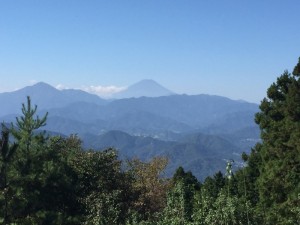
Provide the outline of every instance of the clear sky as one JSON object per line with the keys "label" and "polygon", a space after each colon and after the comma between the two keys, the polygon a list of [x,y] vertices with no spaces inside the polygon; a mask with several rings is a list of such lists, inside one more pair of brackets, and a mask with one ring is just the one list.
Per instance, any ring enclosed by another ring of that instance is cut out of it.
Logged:
{"label": "clear sky", "polygon": [[0,92],[15,90],[41,80],[54,86],[88,89],[90,86],[99,91],[110,91],[133,84],[143,79],[152,79],[174,92],[192,94],[212,94],[259,103],[264,96],[268,87],[285,69],[292,70],[300,55],[300,0],[154,0],[22,0],[0,0]]}

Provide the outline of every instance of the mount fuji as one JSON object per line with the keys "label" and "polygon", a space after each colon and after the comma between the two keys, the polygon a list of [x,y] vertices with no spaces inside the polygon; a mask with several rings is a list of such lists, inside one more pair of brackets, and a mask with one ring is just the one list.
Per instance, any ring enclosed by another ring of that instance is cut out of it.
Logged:
{"label": "mount fuji", "polygon": [[126,89],[113,95],[113,98],[119,99],[128,98],[149,97],[153,97],[168,96],[176,94],[159,84],[155,81],[150,79],[146,79],[138,82],[130,86]]}

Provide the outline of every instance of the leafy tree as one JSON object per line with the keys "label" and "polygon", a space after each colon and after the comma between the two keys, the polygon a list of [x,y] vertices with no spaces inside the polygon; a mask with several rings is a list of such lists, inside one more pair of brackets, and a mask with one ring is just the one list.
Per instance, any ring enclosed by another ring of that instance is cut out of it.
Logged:
{"label": "leafy tree", "polygon": [[188,211],[192,208],[190,207],[193,203],[193,201],[188,203],[191,205],[187,205],[187,195],[188,195],[192,194],[191,190],[188,190],[186,186],[184,184],[183,180],[178,180],[169,191],[167,195],[167,205],[164,210],[160,220],[159,224],[168,225],[166,224],[180,225],[187,224],[191,219],[190,211]]}
{"label": "leafy tree", "polygon": [[129,169],[128,171],[133,179],[133,191],[137,194],[137,198],[134,202],[133,210],[137,212],[141,216],[140,220],[148,220],[153,218],[156,213],[161,212],[166,205],[166,193],[169,187],[169,183],[167,179],[163,177],[163,173],[168,163],[168,159],[164,157],[154,157],[151,161],[147,162],[143,162],[138,159],[133,159],[127,162]]}
{"label": "leafy tree", "polygon": [[247,218],[246,211],[243,204],[242,204],[237,196],[228,196],[227,191],[226,189],[223,189],[219,194],[215,202],[210,202],[212,206],[209,209],[207,214],[205,218],[204,217],[205,224],[227,225],[243,224],[247,224]]}
{"label": "leafy tree", "polygon": [[84,216],[85,214],[84,224],[125,224],[126,217],[132,201],[131,187],[131,183],[126,173],[122,172],[121,167],[121,162],[118,158],[117,152],[113,149],[108,149],[104,151],[95,151],[79,152],[72,161],[73,166],[78,176],[79,189],[78,193],[80,200],[84,207]]}
{"label": "leafy tree", "polygon": [[186,172],[184,170],[181,166],[176,171],[173,177],[172,182],[172,186],[167,195],[167,206],[164,211],[163,217],[164,217],[162,224],[187,224],[193,221],[194,203],[195,195],[200,191],[201,185],[196,178],[190,171]]}
{"label": "leafy tree", "polygon": [[78,179],[78,175],[73,167],[71,161],[76,157],[78,152],[81,151],[81,144],[76,137],[72,136],[67,138],[57,137],[51,137],[47,142],[46,150],[45,150],[41,159],[43,162],[43,167],[35,172],[40,173],[40,186],[39,188],[40,192],[39,203],[40,207],[39,214],[39,223],[48,224],[79,224],[83,219],[83,206],[80,202],[78,196],[79,188]]}

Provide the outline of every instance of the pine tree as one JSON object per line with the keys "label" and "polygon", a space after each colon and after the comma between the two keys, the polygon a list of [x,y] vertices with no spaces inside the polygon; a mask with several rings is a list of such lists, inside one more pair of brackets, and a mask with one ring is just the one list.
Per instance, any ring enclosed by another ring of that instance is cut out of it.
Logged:
{"label": "pine tree", "polygon": [[[250,156],[249,161],[256,161],[255,165],[258,170],[258,174],[256,171],[259,196],[260,209],[264,212],[265,222],[269,224],[294,224],[293,220],[295,216],[292,212],[291,207],[295,206],[300,201],[297,201],[297,195],[300,191],[300,98],[300,75],[299,71],[300,59],[294,71],[292,76],[287,70],[278,78],[276,82],[271,85],[267,91],[267,97],[263,99],[260,105],[260,112],[256,114],[256,122],[260,125],[261,133],[262,143],[257,145]],[[251,171],[255,171],[254,167]]]}
{"label": "pine tree", "polygon": [[12,210],[15,218],[20,218],[25,223],[34,223],[32,215],[39,206],[38,204],[40,191],[40,178],[41,180],[40,172],[43,166],[42,156],[45,149],[46,138],[43,133],[35,133],[35,131],[46,124],[47,114],[41,119],[37,116],[34,119],[37,109],[36,105],[33,109],[29,95],[27,98],[27,104],[22,104],[22,111],[23,115],[20,118],[16,117],[16,126],[12,124],[11,132],[17,142],[18,146],[14,159],[14,175],[12,180],[12,184],[14,188],[15,195],[12,204]]}
{"label": "pine tree", "polygon": [[29,96],[27,96],[27,104],[26,106],[23,102],[22,107],[22,113],[23,115],[19,118],[18,116],[16,119],[16,128],[13,123],[11,131],[13,135],[17,140],[20,144],[22,144],[26,154],[30,155],[30,145],[34,143],[31,142],[38,140],[36,141],[40,141],[43,139],[43,135],[41,132],[38,136],[34,131],[46,125],[46,122],[48,113],[46,113],[40,120],[39,116],[34,117],[37,112],[37,108],[36,104],[32,110],[31,100]]}

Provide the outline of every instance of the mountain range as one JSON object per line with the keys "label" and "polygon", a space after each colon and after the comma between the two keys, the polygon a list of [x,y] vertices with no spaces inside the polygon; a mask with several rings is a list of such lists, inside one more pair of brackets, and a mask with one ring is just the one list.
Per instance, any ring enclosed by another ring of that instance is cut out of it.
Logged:
{"label": "mountain range", "polygon": [[171,174],[179,166],[184,166],[185,170],[190,170],[200,179],[225,167],[224,159],[232,158],[244,152],[249,152],[251,147],[259,140],[259,130],[254,121],[254,115],[258,110],[258,105],[242,101],[235,101],[225,97],[208,95],[178,95],[166,89],[154,81],[150,80],[144,80],[128,88],[126,92],[120,93],[119,97],[124,96],[120,99],[105,100],[95,95],[79,90],[58,90],[45,83],[38,83],[13,92],[0,93],[0,102],[1,106],[0,121],[10,122],[15,121],[15,117],[21,114],[21,103],[26,101],[26,96],[30,96],[33,104],[38,105],[38,114],[43,115],[48,112],[47,126],[43,128],[50,132],[60,133],[64,135],[77,134],[82,140],[85,148],[103,149],[107,147],[114,147],[118,149],[121,157],[137,157],[147,160],[154,156],[165,155],[170,159],[167,173]]}

